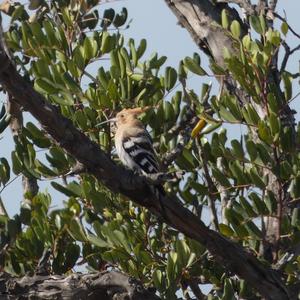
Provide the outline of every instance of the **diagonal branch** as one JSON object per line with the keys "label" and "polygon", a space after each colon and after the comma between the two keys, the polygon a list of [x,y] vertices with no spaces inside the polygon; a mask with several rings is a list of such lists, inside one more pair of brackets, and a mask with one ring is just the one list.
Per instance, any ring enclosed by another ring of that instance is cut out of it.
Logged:
{"label": "diagonal branch", "polygon": [[147,208],[153,213],[159,216],[168,224],[189,237],[204,245],[228,270],[244,279],[263,296],[268,299],[279,300],[289,299],[288,291],[277,273],[270,268],[264,265],[250,253],[245,251],[242,246],[225,238],[216,232],[211,230],[191,212],[187,209],[173,196],[166,196],[161,200],[164,205],[163,212],[157,195],[144,179],[117,165],[103,152],[97,144],[93,142],[83,133],[76,128],[71,121],[63,116],[56,107],[47,102],[45,98],[34,90],[31,83],[25,80],[16,70],[6,53],[3,46],[4,41],[0,31],[0,65],[5,67],[0,68],[0,83],[3,87],[23,108],[31,113],[40,123],[47,133],[51,135],[56,142],[79,162],[85,166],[89,173],[93,175],[114,193],[121,193],[141,205]]}

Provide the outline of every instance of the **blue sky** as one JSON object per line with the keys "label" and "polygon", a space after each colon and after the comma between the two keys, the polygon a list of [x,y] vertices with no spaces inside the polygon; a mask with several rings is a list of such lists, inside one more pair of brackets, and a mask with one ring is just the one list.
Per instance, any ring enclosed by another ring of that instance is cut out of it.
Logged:
{"label": "blue sky", "polygon": [[[137,41],[146,37],[148,48],[145,57],[149,56],[153,52],[158,52],[159,55],[166,55],[168,59],[165,66],[169,65],[177,68],[179,61],[186,56],[190,56],[195,52],[199,52],[202,60],[204,66],[206,66],[205,54],[200,53],[186,30],[179,26],[176,19],[163,0],[115,0],[101,5],[100,9],[112,7],[117,11],[124,7],[128,8],[129,16],[132,21],[129,29],[123,32],[126,39],[133,38]],[[7,187],[0,195],[10,215],[12,215],[18,212],[22,195],[21,182],[18,180]],[[278,8],[277,10],[279,14],[284,15],[284,10],[290,24],[296,32],[300,32],[300,24],[299,20],[300,2],[295,0],[279,0]],[[14,148],[10,135],[9,130],[7,130],[0,141],[0,156],[10,157],[10,153]],[[189,85],[198,93],[203,82],[209,82],[210,78],[197,77],[195,76],[190,78]],[[299,72],[299,51],[289,63],[288,66],[291,72]],[[55,197],[54,205],[59,205],[65,197],[55,192],[53,199]],[[289,33],[288,40],[292,47],[297,45],[300,41]],[[292,103],[295,109],[299,110],[299,98]],[[40,190],[45,190],[49,183],[44,181],[40,186]],[[296,94],[300,89],[298,84],[294,86],[294,94]],[[5,98],[0,95],[0,102],[4,102]],[[240,130],[237,130],[236,134],[240,135]],[[52,193],[52,189],[48,190]],[[4,24],[4,27],[8,24]]]}

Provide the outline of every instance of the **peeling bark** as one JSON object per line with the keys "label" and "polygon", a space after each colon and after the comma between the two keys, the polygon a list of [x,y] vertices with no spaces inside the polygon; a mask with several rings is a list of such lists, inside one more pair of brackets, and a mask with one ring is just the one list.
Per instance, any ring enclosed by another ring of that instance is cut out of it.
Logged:
{"label": "peeling bark", "polygon": [[104,300],[158,300],[160,299],[155,293],[144,288],[140,282],[122,273],[114,271],[105,271],[103,272],[84,274],[75,273],[68,276],[52,275],[42,276],[38,275],[30,276],[27,275],[21,278],[17,278],[12,276],[7,273],[0,273],[0,300],[17,299],[33,299],[37,300],[58,299],[75,299],[82,300],[86,299],[93,300],[99,299]]}

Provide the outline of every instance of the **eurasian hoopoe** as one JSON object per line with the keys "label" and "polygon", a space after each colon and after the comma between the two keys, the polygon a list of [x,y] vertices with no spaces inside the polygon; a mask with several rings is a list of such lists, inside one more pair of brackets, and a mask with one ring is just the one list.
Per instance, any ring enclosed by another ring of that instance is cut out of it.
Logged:
{"label": "eurasian hoopoe", "polygon": [[133,170],[145,174],[158,173],[158,165],[153,148],[152,139],[142,123],[137,117],[139,115],[149,108],[135,108],[133,109],[124,109],[116,115],[116,122],[117,128],[115,136],[115,144],[118,156],[124,165]]}
{"label": "eurasian hoopoe", "polygon": [[[102,123],[111,122],[115,122],[117,127],[115,135],[115,145],[117,153],[122,163],[130,169],[138,172],[144,175],[158,173],[159,169],[150,134],[148,133],[143,124],[137,117],[142,113],[149,109],[149,106],[144,108],[124,109],[117,114],[115,118],[114,118]],[[157,185],[155,186],[161,195],[165,195],[165,191],[161,185]]]}

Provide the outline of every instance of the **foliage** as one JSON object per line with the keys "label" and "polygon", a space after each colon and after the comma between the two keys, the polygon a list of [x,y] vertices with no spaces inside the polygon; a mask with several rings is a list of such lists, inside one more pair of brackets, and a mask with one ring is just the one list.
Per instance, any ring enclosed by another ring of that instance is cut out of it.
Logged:
{"label": "foliage", "polygon": [[[142,118],[153,138],[155,149],[161,158],[177,147],[181,137],[170,134],[169,129],[181,122],[190,108],[209,125],[187,144],[174,163],[168,166],[168,171],[180,170],[185,172],[184,178],[164,185],[167,191],[178,196],[184,205],[202,217],[207,208],[221,213],[211,226],[226,237],[235,240],[259,255],[265,237],[261,222],[262,217],[275,216],[281,218],[279,233],[281,247],[277,254],[277,262],[287,250],[299,241],[299,208],[294,208],[290,216],[282,215],[278,196],[270,187],[270,178],[266,171],[270,171],[281,186],[289,186],[288,191],[291,202],[300,198],[300,158],[295,148],[295,137],[291,128],[286,126],[280,117],[281,111],[293,100],[292,87],[292,76],[286,69],[280,74],[284,91],[284,96],[279,87],[269,83],[272,60],[281,46],[288,29],[284,22],[281,27],[282,33],[267,26],[264,16],[252,16],[250,20],[252,33],[242,36],[239,22],[229,22],[226,12],[222,13],[222,24],[234,41],[236,52],[224,51],[225,67],[211,62],[211,72],[216,76],[231,75],[253,100],[247,104],[241,103],[237,97],[223,90],[219,96],[211,95],[211,85],[204,83],[200,94],[186,88],[189,74],[206,77],[209,72],[202,69],[199,54],[184,58],[177,68],[164,65],[167,58],[156,53],[145,59],[146,41],[125,40],[120,30],[128,25],[126,8],[117,13],[112,9],[103,10],[97,1],[67,1],[32,1],[29,8],[35,12],[30,13],[19,3],[9,8],[10,26],[6,34],[7,43],[13,54],[19,70],[49,102],[53,104],[82,131],[113,157],[113,131],[108,125],[99,129],[96,125],[123,108],[150,105],[154,107]],[[209,299],[233,299],[234,294],[243,299],[255,293],[244,281],[230,276],[224,266],[215,262],[203,246],[163,224],[146,210],[110,192],[88,174],[73,178],[66,176],[76,162],[53,141],[37,123],[28,122],[15,141],[15,149],[11,155],[11,164],[4,156],[0,162],[0,183],[5,188],[13,174],[39,179],[49,179],[53,188],[65,196],[63,208],[51,209],[51,195],[41,192],[36,195],[27,195],[18,214],[13,217],[1,216],[1,263],[6,271],[20,275],[34,271],[45,249],[50,249],[52,254],[51,267],[53,273],[64,274],[83,264],[90,270],[100,270],[108,266],[120,269],[141,280],[146,285],[154,285],[163,298],[174,300],[179,289],[185,290],[192,281],[213,284]],[[282,267],[289,284],[296,281],[299,275],[299,262],[296,256]],[[244,130],[239,139],[230,139],[225,128],[240,128],[241,124]],[[10,117],[3,108],[0,117],[0,133],[8,126]],[[259,113],[259,108],[268,111],[263,119]],[[258,132],[258,139],[253,138],[253,132]],[[296,135],[299,144],[299,126]],[[64,182],[55,179],[63,176]],[[42,149],[44,154],[36,155]]]}

